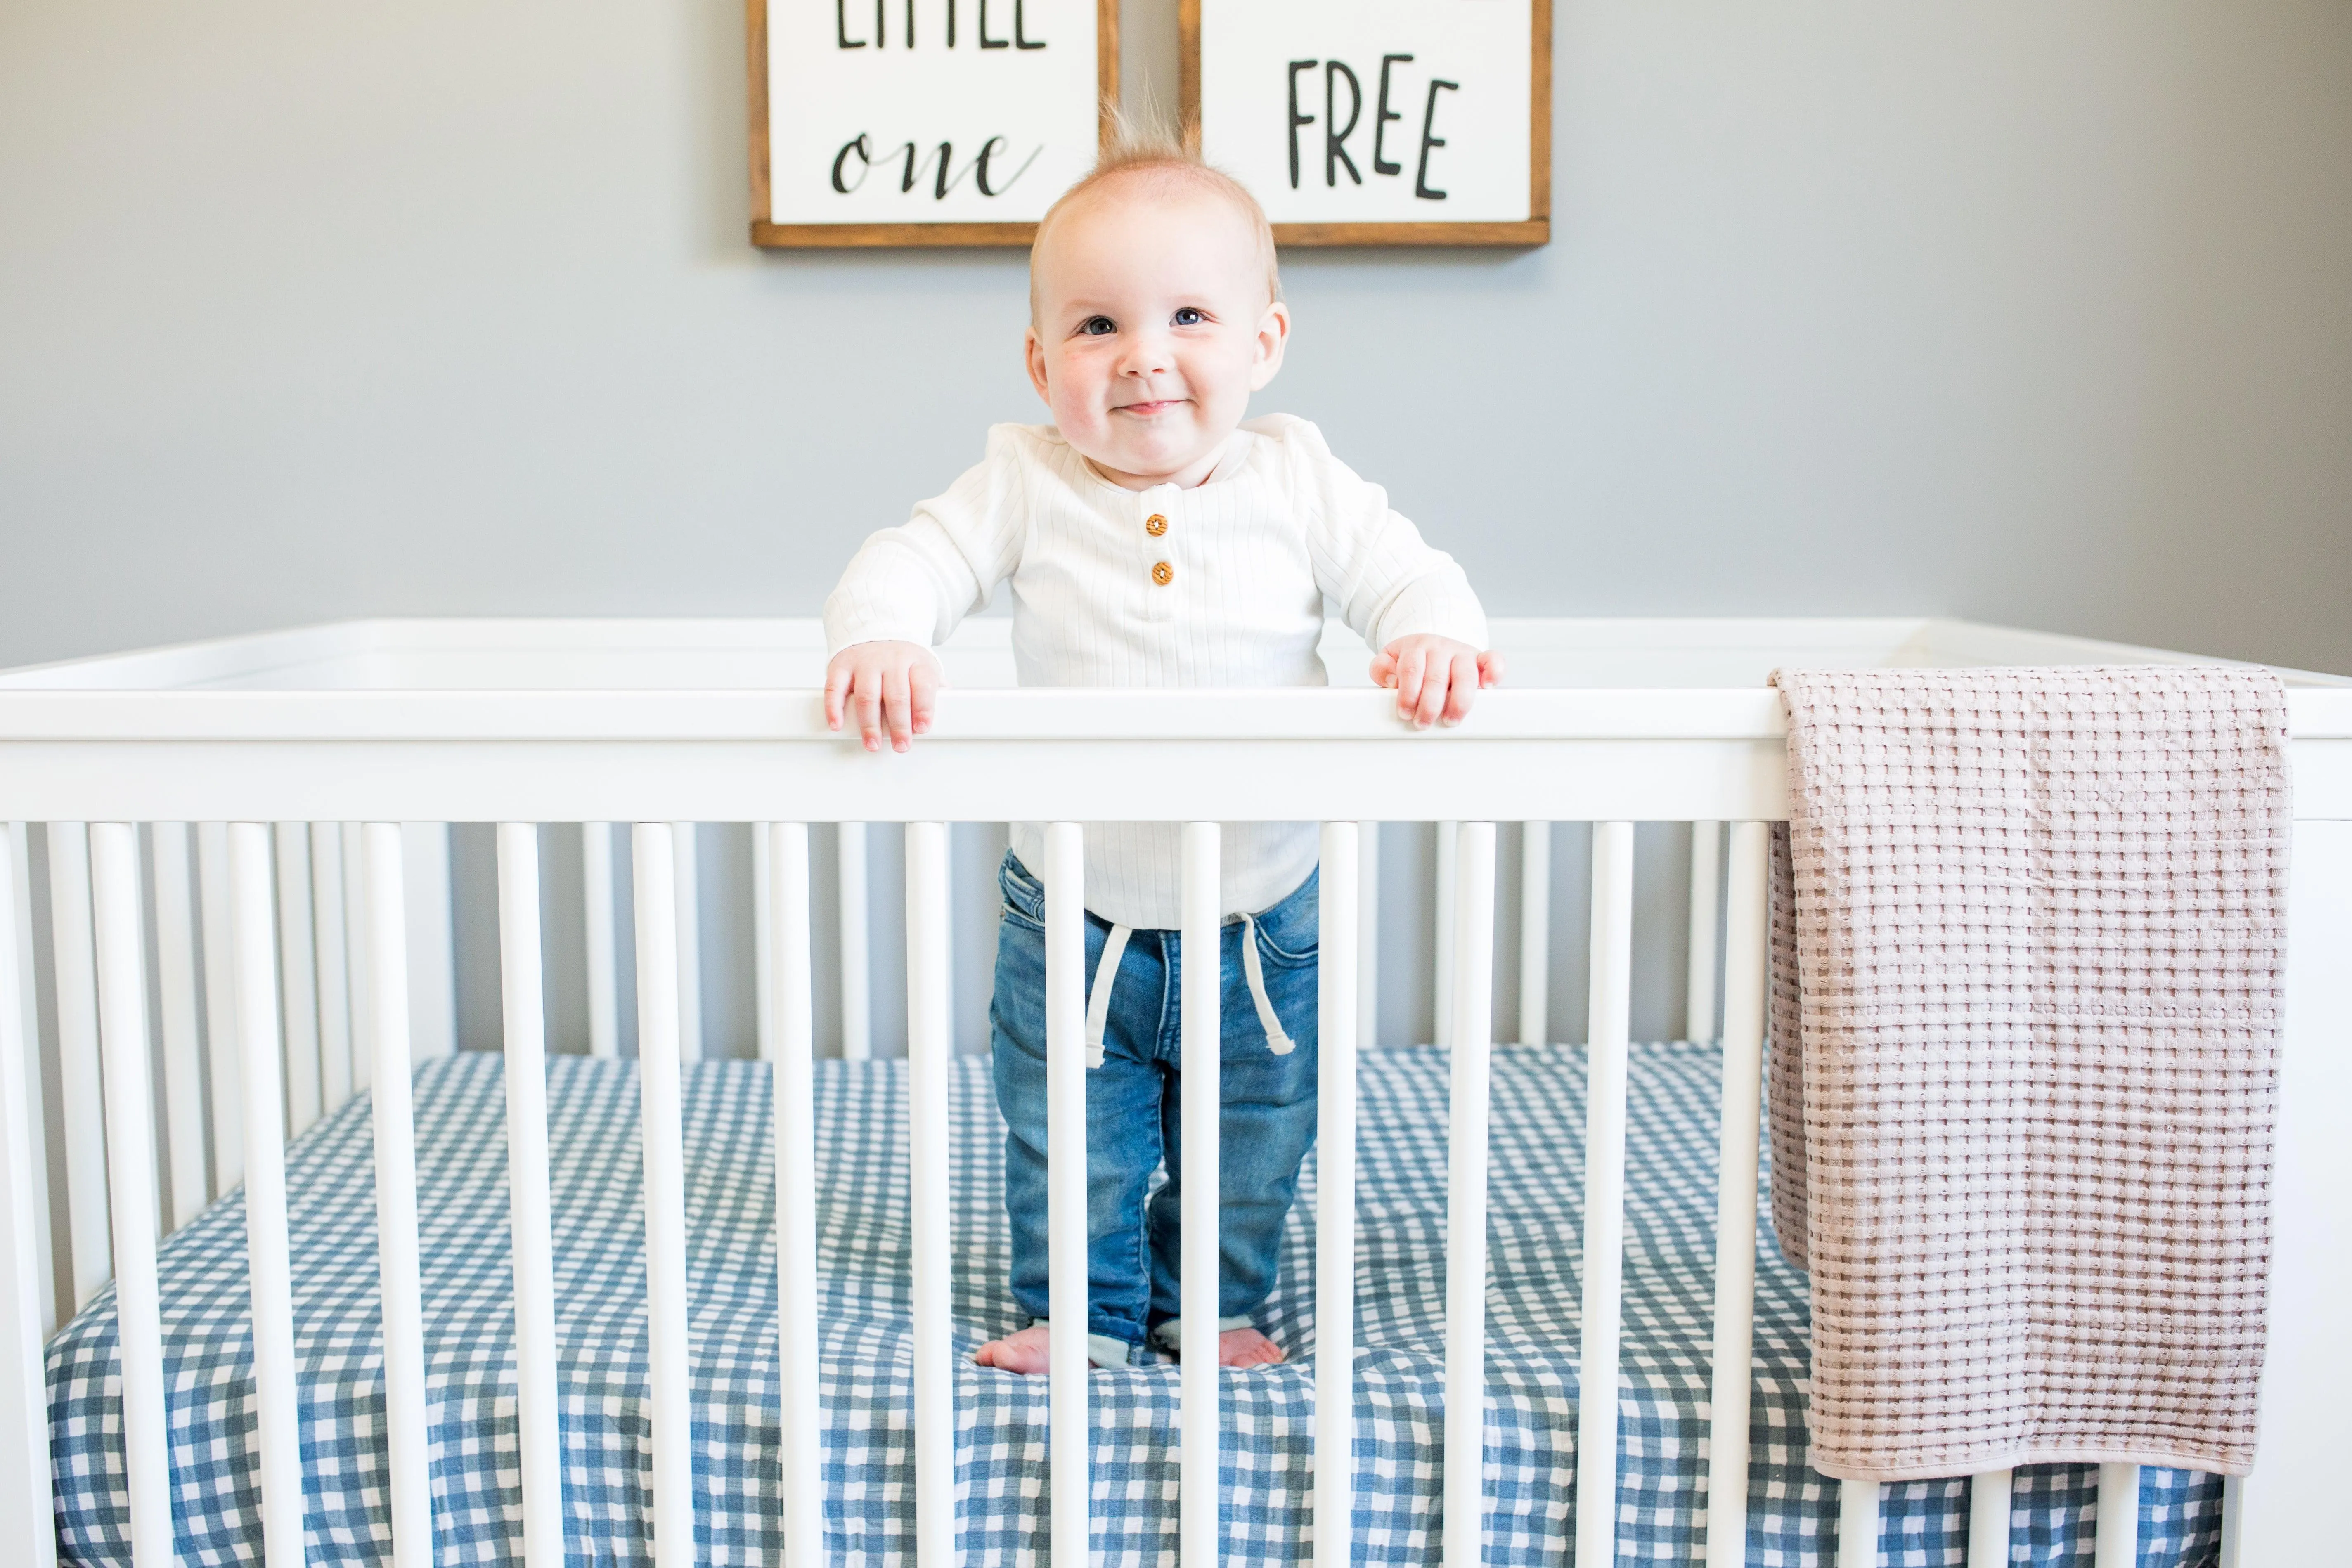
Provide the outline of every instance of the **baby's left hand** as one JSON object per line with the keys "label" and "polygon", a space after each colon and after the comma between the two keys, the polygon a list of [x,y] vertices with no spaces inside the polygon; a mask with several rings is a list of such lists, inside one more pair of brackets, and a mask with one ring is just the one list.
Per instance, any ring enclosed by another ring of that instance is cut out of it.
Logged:
{"label": "baby's left hand", "polygon": [[1477,690],[1501,683],[1503,664],[1498,653],[1475,649],[1466,643],[1433,634],[1413,634],[1393,640],[1373,660],[1369,673],[1377,685],[1398,691],[1398,716],[1422,730],[1437,721],[1451,726],[1467,715]]}

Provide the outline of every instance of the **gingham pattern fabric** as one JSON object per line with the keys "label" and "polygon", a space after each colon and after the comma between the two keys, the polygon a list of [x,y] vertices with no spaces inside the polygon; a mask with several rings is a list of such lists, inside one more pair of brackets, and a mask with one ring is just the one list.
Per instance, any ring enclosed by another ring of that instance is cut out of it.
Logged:
{"label": "gingham pattern fabric", "polygon": [[[1565,1565],[1572,1544],[1583,1052],[1560,1047],[1496,1050],[1486,1467],[1492,1563]],[[1695,1562],[1703,1551],[1717,1054],[1705,1047],[1637,1046],[1632,1062],[1618,1555],[1627,1562]],[[912,1542],[904,1065],[823,1062],[815,1079],[827,1555],[845,1565],[902,1562]],[[1434,1563],[1440,1542],[1446,1060],[1442,1051],[1370,1055],[1361,1065],[1356,1554],[1367,1563]],[[550,1065],[550,1106],[569,1561],[600,1565],[651,1563],[636,1083],[632,1064],[560,1058]],[[497,1057],[462,1056],[420,1068],[416,1097],[437,1563],[513,1563],[520,1554],[501,1071]],[[685,1098],[698,1560],[717,1565],[780,1561],[769,1076],[756,1063],[688,1067]],[[362,1098],[307,1134],[289,1162],[309,1531],[313,1563],[383,1562],[387,1545],[368,1109]],[[259,1561],[242,1207],[233,1194],[165,1244],[162,1264],[178,1548],[190,1567]],[[1312,1162],[1265,1326],[1297,1359],[1286,1366],[1223,1377],[1226,1541],[1234,1563],[1296,1563],[1311,1542]],[[1767,1250],[1759,1260],[1748,1562],[1819,1565],[1833,1556],[1836,1489],[1803,1468],[1807,1318],[1801,1280]],[[1045,1558],[1046,1384],[974,1367],[964,1357],[956,1387],[960,1541],[969,1564],[1034,1564]],[[103,1294],[51,1344],[49,1368],[62,1537],[69,1563],[129,1568],[111,1296]],[[1114,1566],[1176,1561],[1176,1369],[1149,1355],[1131,1370],[1095,1374],[1094,1547]],[[1014,1327],[1000,1177],[1002,1132],[982,1059],[952,1066],[953,1295],[960,1350]],[[2016,1513],[2019,1563],[2088,1564],[2095,1498],[2088,1471],[2021,1476]],[[2150,1471],[2142,1494],[2142,1568],[2210,1563],[2217,1539],[2219,1486],[2210,1479]],[[1892,1489],[1885,1512],[1891,1563],[1963,1563],[1965,1484]]]}
{"label": "gingham pattern fabric", "polygon": [[1774,1085],[1776,1218],[1786,1244],[1810,1264],[1813,1310],[1812,1463],[1834,1475],[1885,1482],[2044,1462],[2158,1462],[2242,1474],[2252,1465],[2266,1322],[2272,1141],[2284,976],[2290,817],[2284,689],[2272,672],[2229,667],[1780,671],[1789,718],[1789,871],[1774,878],[1793,905],[1775,924],[1780,1025],[1798,1016]]}

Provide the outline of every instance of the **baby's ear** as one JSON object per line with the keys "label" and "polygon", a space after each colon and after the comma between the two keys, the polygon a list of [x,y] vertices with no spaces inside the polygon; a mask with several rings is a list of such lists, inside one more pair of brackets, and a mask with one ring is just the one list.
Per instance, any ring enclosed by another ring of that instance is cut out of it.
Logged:
{"label": "baby's ear", "polygon": [[1272,301],[1259,322],[1256,337],[1256,358],[1252,369],[1249,384],[1252,391],[1261,390],[1269,384],[1281,368],[1291,323],[1286,305],[1279,300]]}
{"label": "baby's ear", "polygon": [[1024,348],[1024,363],[1034,387],[1040,398],[1050,404],[1045,349],[1034,322],[1025,331]]}

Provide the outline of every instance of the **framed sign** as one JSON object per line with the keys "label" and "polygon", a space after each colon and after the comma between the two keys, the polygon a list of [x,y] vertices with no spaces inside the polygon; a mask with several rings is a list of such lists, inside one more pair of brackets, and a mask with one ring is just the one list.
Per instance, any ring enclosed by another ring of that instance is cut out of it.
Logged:
{"label": "framed sign", "polygon": [[1182,110],[1207,161],[1242,179],[1265,207],[1278,244],[1303,246],[1405,244],[1526,246],[1549,242],[1551,0],[1181,0]]}
{"label": "framed sign", "polygon": [[762,247],[1024,246],[1051,202],[1092,166],[1108,126],[1104,105],[1117,102],[1118,0],[747,0],[752,240]]}

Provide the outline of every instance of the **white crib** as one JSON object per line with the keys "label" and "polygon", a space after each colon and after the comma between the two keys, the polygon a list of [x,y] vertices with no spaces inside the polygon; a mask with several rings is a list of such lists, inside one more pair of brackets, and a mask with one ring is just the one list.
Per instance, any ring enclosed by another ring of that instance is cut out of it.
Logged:
{"label": "white crib", "polygon": [[[1693,823],[1690,1017],[1715,1016],[1718,919],[1724,1045],[1709,1496],[1744,1499],[1765,963],[1765,825],[1787,815],[1777,665],[2185,662],[2187,656],[1937,620],[1497,621],[1513,679],[1457,731],[1415,733],[1370,690],[1243,693],[1013,690],[1004,621],[971,622],[947,652],[955,691],[911,755],[871,756],[824,729],[812,689],[823,663],[814,623],[793,621],[374,621],[278,633],[0,673],[0,1518],[53,1514],[42,1345],[59,1316],[51,1281],[71,1279],[67,1310],[111,1277],[121,1334],[124,1453],[137,1568],[173,1562],[156,1250],[218,1191],[245,1184],[265,1503],[299,1489],[282,1117],[293,1129],[373,1086],[394,1538],[401,1568],[430,1557],[410,1070],[451,1048],[448,823],[496,823],[526,1561],[559,1568],[539,838],[534,824],[583,824],[590,1036],[599,1054],[619,1040],[609,828],[632,831],[638,1040],[643,1089],[656,1561],[686,1568],[688,1462],[678,1078],[698,1047],[695,823],[752,823],[761,1054],[774,1063],[781,1334],[811,1368],[816,1332],[809,1064],[816,1048],[812,913],[831,903],[840,963],[838,1049],[869,1042],[862,836],[845,834],[835,882],[813,900],[808,823],[906,823],[906,1042],[911,1075],[916,1554],[928,1568],[955,1562],[944,1096],[950,1047],[948,823],[1048,822],[1048,1014],[1055,1156],[1050,1225],[1055,1317],[1085,1315],[1083,960],[1078,862],[1088,820],[1173,819],[1184,833],[1185,936],[1213,942],[1220,820],[1323,822],[1316,1453],[1348,1453],[1351,1405],[1355,1051],[1370,1037],[1378,876],[1365,876],[1378,823],[1439,822],[1437,1034],[1452,1049],[1444,1557],[1449,1568],[1480,1560],[1487,1042],[1496,1037],[1496,823],[1591,822],[1591,1085],[1581,1368],[1615,1367],[1625,1148],[1634,823]],[[2296,811],[2269,1373],[2256,1473],[2226,1489],[2222,1560],[2236,1568],[2336,1560],[2343,1531],[2332,1496],[2352,1404],[2352,680],[2289,672]],[[1217,1382],[1211,1357],[1182,1372],[1181,1556],[1218,1560]],[[1051,1374],[1052,1538],[1087,1539],[1086,1348],[1063,1335]],[[791,1568],[822,1562],[814,1372],[783,1379],[784,1521]],[[1521,833],[1518,1038],[1545,1039],[1549,833]],[[1577,1568],[1616,1559],[1613,1421],[1579,1432]],[[1182,999],[1187,1146],[1214,1158],[1216,991],[1188,984]],[[58,1102],[45,1104],[32,967],[31,835],[45,834]],[[1213,1187],[1186,1188],[1183,1329],[1214,1334]],[[2132,1563],[2136,1478],[2102,1472],[2098,1563]],[[2001,1478],[1983,1478],[1969,1560],[2008,1562]],[[265,1507],[268,1568],[305,1561],[298,1512]],[[1874,1540],[1877,1488],[1850,1486],[1839,1538]],[[1348,1518],[1346,1466],[1318,1464],[1314,1511]],[[1360,686],[1362,647],[1335,631],[1325,648],[1337,681]],[[1708,1568],[1743,1561],[1744,1532],[1709,1528]],[[1342,1568],[1346,1531],[1317,1531],[1317,1568]],[[13,1560],[55,1560],[45,1528]]]}

